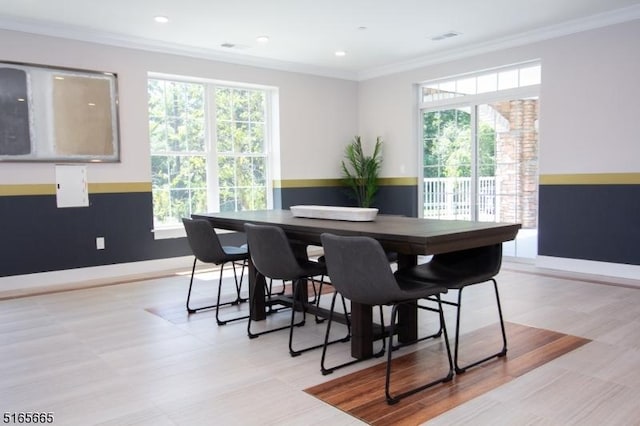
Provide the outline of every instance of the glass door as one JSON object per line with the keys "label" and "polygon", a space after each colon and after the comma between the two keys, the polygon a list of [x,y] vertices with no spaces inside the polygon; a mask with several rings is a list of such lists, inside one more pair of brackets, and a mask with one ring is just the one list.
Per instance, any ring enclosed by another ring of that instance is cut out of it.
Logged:
{"label": "glass door", "polygon": [[475,218],[475,214],[471,208],[473,204],[471,197],[472,160],[471,123],[471,106],[425,112],[423,116],[424,164],[423,171],[424,209],[423,214],[424,218],[470,220]]}
{"label": "glass door", "polygon": [[538,148],[538,136],[537,127],[539,106],[537,97],[531,97],[477,104],[467,104],[453,108],[426,110],[422,112],[423,138],[423,214],[425,218],[470,220],[521,223],[522,227],[516,240],[504,244],[504,255],[531,258],[537,256]]}

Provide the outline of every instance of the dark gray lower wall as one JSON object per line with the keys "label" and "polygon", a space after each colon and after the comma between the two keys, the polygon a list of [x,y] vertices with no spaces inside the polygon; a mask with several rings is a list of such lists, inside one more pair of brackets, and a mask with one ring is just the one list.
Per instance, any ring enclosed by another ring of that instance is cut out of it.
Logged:
{"label": "dark gray lower wall", "polygon": [[[0,276],[7,276],[191,255],[185,238],[155,240],[152,231],[152,193],[138,193],[90,194],[90,207],[57,209],[55,195],[0,196],[0,222],[2,226],[0,237]],[[540,185],[539,238],[539,255],[617,263],[640,265],[640,185]],[[309,204],[355,206],[343,187],[317,187],[311,188],[279,189],[275,191],[276,208],[286,208],[298,204]],[[388,186],[380,188],[375,205],[384,214],[417,215],[417,188],[413,186]],[[243,241],[243,234],[225,234],[220,237],[226,244],[237,244]],[[106,250],[96,250],[95,240],[97,236],[105,237]]]}
{"label": "dark gray lower wall", "polygon": [[[317,187],[313,188],[284,188],[276,190],[274,201],[277,208],[288,208],[293,205],[305,204],[339,206],[356,206],[355,200],[350,197],[349,190],[343,187]],[[413,217],[417,217],[417,190],[416,186],[381,186],[376,196],[373,207],[379,208],[381,214],[393,214]]]}
{"label": "dark gray lower wall", "polygon": [[[0,237],[0,276],[7,276],[139,261],[191,255],[186,238],[179,238],[155,240],[153,235],[152,196],[150,192],[90,194],[90,207],[57,209],[55,195],[0,196],[0,222],[2,226]],[[355,205],[347,196],[343,187],[276,190],[276,208],[285,208],[297,204]],[[382,187],[376,205],[383,213],[415,216],[416,187]],[[244,240],[244,234],[224,234],[220,236],[224,244],[241,244]],[[105,237],[105,250],[96,250],[97,236]]]}
{"label": "dark gray lower wall", "polygon": [[[5,229],[2,233],[0,276],[4,276],[128,262],[187,255],[190,251],[184,238],[178,239],[155,240],[152,231],[153,226],[151,193],[120,193],[116,194],[90,194],[90,207],[74,208],[57,208],[55,195],[0,196],[0,220]],[[96,250],[96,239],[99,235],[105,238],[105,250]]]}
{"label": "dark gray lower wall", "polygon": [[627,264],[640,265],[640,185],[541,185],[539,191],[539,255]]}

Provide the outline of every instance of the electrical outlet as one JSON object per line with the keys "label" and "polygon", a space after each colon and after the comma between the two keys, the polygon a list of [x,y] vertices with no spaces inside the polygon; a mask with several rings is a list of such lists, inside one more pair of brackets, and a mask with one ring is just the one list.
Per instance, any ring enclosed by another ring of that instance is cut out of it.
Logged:
{"label": "electrical outlet", "polygon": [[105,249],[105,238],[103,237],[96,237],[96,248],[97,250],[101,250]]}

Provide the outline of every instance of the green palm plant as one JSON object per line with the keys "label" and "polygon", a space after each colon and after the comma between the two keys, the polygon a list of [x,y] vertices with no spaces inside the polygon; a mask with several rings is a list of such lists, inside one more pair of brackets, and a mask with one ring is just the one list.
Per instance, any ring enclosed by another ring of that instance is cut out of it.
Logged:
{"label": "green palm plant", "polygon": [[359,207],[370,207],[374,201],[375,195],[378,189],[378,176],[382,161],[381,155],[382,137],[377,137],[373,153],[371,156],[366,156],[364,153],[360,136],[355,136],[352,142],[345,148],[345,160],[341,162],[343,179],[348,187],[352,190],[351,196],[355,199]]}

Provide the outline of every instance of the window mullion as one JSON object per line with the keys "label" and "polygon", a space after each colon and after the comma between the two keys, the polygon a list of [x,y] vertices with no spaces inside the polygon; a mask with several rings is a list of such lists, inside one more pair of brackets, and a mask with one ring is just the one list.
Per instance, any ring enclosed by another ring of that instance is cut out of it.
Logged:
{"label": "window mullion", "polygon": [[478,153],[479,149],[478,130],[478,105],[476,104],[470,105],[471,115],[471,127],[470,131],[471,143],[471,160],[470,201],[470,206],[471,220],[478,220],[478,190],[477,192],[478,184],[478,160],[479,156]]}
{"label": "window mullion", "polygon": [[208,210],[214,212],[219,211],[219,184],[217,150],[217,116],[216,93],[216,86],[209,84],[206,87],[205,117],[207,117],[206,124],[206,145],[207,179],[207,190]]}

